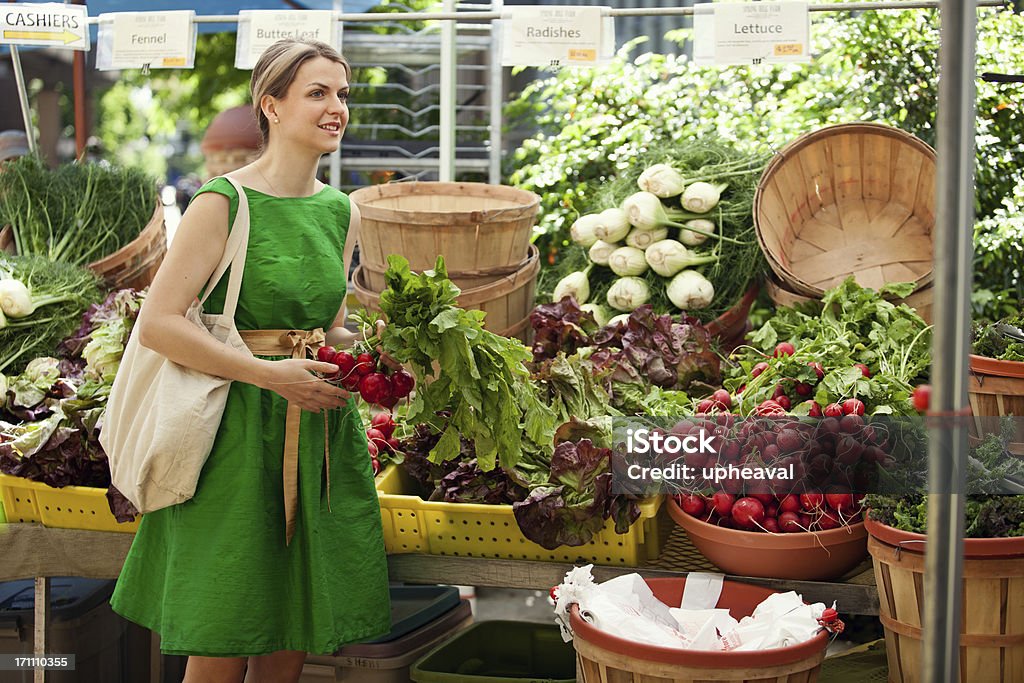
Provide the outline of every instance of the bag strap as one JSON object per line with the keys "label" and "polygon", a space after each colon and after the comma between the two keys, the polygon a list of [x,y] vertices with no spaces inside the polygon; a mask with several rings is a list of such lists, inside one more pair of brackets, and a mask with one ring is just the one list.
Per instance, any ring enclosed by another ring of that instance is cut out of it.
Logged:
{"label": "bag strap", "polygon": [[245,264],[250,227],[249,207],[244,189],[236,179],[226,176],[221,176],[233,186],[238,195],[238,205],[232,228],[228,237],[222,257],[208,283],[200,304],[203,304],[230,266],[230,270],[223,314],[229,320],[234,318],[240,291],[241,282]]}

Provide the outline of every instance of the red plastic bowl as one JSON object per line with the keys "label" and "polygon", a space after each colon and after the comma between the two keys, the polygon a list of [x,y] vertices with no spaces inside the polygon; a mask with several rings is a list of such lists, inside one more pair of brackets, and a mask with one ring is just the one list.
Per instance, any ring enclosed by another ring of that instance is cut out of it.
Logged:
{"label": "red plastic bowl", "polygon": [[[570,622],[575,636],[603,649],[633,658],[673,665],[719,669],[756,669],[771,666],[780,666],[814,658],[828,646],[828,635],[824,630],[808,641],[788,647],[746,652],[732,652],[685,650],[638,643],[609,634],[586,622],[579,616],[577,604],[570,608]],[[717,607],[729,609],[732,616],[737,620],[751,615],[756,606],[770,595],[779,592],[767,588],[726,580]],[[681,602],[685,582],[684,578],[644,579],[659,600],[670,606],[678,606]]]}
{"label": "red plastic bowl", "polygon": [[796,533],[778,533],[752,532],[720,527],[703,521],[684,512],[671,496],[668,501],[669,514],[686,532],[691,541],[704,556],[723,571],[731,575],[799,580],[821,580],[838,578],[857,566],[867,557],[867,533],[862,522],[832,530]]}

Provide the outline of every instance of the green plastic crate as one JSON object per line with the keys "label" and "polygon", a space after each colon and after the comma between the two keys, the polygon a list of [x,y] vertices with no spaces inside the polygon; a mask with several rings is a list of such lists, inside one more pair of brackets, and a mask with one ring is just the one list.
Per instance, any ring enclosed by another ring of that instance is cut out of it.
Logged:
{"label": "green plastic crate", "polygon": [[571,643],[564,642],[556,625],[550,624],[495,620],[477,623],[434,649],[414,664],[410,673],[412,680],[418,683],[576,683],[575,653]]}

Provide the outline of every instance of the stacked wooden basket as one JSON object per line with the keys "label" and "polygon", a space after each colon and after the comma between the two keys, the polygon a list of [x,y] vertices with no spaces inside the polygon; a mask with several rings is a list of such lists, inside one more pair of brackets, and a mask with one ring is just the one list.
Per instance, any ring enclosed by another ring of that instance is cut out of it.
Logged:
{"label": "stacked wooden basket", "polygon": [[433,268],[438,255],[443,255],[450,279],[463,290],[457,300],[461,307],[486,311],[485,325],[491,332],[528,341],[530,311],[533,306],[536,279],[540,266],[538,249],[529,243],[540,200],[535,194],[510,187],[478,183],[414,182],[370,186],[354,191],[349,197],[360,209],[362,221],[359,233],[360,263],[352,278],[357,299],[369,309],[379,310],[379,294],[386,286],[384,275],[389,254],[398,254],[406,258],[415,272]]}
{"label": "stacked wooden basket", "polygon": [[933,241],[932,232],[935,221],[935,151],[918,138],[897,129],[869,122],[828,126],[798,138],[777,154],[764,172],[755,195],[754,216],[758,237],[773,274],[766,289],[775,304],[790,305],[822,297],[823,293],[852,274],[860,285],[877,289],[889,283],[913,282],[917,289],[904,301],[930,322]]}

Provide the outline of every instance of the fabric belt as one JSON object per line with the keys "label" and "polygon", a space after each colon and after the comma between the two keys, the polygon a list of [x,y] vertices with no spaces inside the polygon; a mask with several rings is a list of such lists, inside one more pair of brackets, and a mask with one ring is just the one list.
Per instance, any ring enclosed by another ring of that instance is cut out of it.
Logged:
{"label": "fabric belt", "polygon": [[[254,355],[289,355],[293,358],[304,359],[308,349],[316,350],[325,344],[326,338],[322,327],[311,330],[239,330],[241,338]],[[298,453],[301,410],[299,406],[289,401],[287,406],[283,466],[283,481],[286,534],[286,545],[290,544],[295,531],[298,502]],[[326,490],[328,509],[330,511],[329,433],[327,412],[324,410],[324,462],[326,477]]]}

